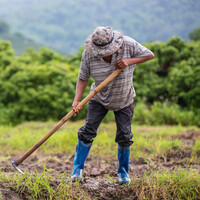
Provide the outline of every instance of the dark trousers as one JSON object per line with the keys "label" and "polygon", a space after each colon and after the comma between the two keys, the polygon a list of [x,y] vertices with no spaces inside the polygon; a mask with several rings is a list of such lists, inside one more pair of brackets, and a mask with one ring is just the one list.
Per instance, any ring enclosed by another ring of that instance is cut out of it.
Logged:
{"label": "dark trousers", "polygon": [[[109,110],[105,108],[105,107],[93,100],[90,100],[89,103],[88,107],[88,111],[85,125],[79,129],[78,134],[78,139],[84,142],[85,143],[89,143],[93,142],[93,138],[95,138],[97,134],[97,130],[101,122]],[[131,104],[131,105],[122,109],[118,111],[114,111],[116,124],[117,125],[117,129],[115,141],[117,143],[122,147],[128,147],[132,145],[133,141],[131,140],[133,136],[133,135],[131,131],[131,124],[134,111],[134,103]]]}

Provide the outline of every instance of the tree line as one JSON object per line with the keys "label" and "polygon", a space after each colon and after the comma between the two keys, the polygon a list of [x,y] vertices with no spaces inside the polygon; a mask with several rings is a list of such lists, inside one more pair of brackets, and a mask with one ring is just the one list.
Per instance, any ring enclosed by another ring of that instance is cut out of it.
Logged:
{"label": "tree line", "polygon": [[[59,120],[70,111],[75,93],[78,75],[83,47],[74,55],[66,57],[47,47],[43,47],[37,52],[30,48],[21,56],[17,57],[9,41],[0,41],[0,124],[17,124],[26,121],[39,120],[37,121],[55,120]],[[135,99],[136,103],[135,119],[137,123],[158,124],[172,124],[195,125],[200,125],[200,109],[199,105],[200,99],[200,41],[195,41],[187,42],[175,35],[166,42],[151,42],[143,44],[154,52],[155,58],[148,62],[137,65],[133,77],[133,84],[136,90],[137,95]],[[86,115],[87,107],[86,105],[76,118],[72,118],[72,120],[84,119]],[[93,80],[90,77],[89,83],[84,96],[88,95]],[[112,120],[114,119],[111,115],[107,120]]]}

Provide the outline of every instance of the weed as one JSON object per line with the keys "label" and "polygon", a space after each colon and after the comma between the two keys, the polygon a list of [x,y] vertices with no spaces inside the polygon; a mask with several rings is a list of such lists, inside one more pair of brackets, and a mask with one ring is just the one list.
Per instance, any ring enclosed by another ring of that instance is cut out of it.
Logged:
{"label": "weed", "polygon": [[171,147],[179,147],[183,144],[182,143],[180,140],[176,139],[177,140],[163,139],[161,138],[155,142],[155,150],[156,156],[158,156],[165,157],[167,152],[171,149],[173,148]]}
{"label": "weed", "polygon": [[[135,178],[132,185],[128,186],[129,188],[129,192],[135,193],[139,200],[140,199],[150,199],[154,200],[163,199],[186,199],[190,200],[198,198],[200,193],[200,174],[195,170],[188,171],[186,168],[185,170],[181,170],[173,172],[163,171],[157,172],[153,172],[148,176],[144,175],[143,177],[139,178]],[[123,194],[118,194],[118,198],[120,197],[119,196]]]}
{"label": "weed", "polygon": [[[132,177],[132,184],[116,188],[115,193],[109,194],[110,198],[123,199],[125,198],[136,197],[139,199],[148,199],[152,200],[165,199],[198,199],[200,192],[200,175],[197,170],[177,169],[179,170],[172,172],[166,171],[152,172],[148,177],[145,173],[140,177]],[[59,178],[53,178],[52,174],[44,171],[41,175],[36,172],[32,172],[31,174],[25,174],[24,176],[18,175],[13,175],[11,178],[4,173],[0,173],[0,182],[4,182],[9,183],[12,190],[17,192],[19,196],[22,195],[28,199],[91,199],[89,194],[87,191],[85,191],[79,183],[71,183],[68,176],[66,179],[66,174],[61,174]],[[114,183],[111,177],[108,176],[109,181]]]}
{"label": "weed", "polygon": [[10,159],[10,156],[0,156],[0,161],[5,161]]}
{"label": "weed", "polygon": [[193,145],[193,150],[194,154],[198,156],[199,158],[200,156],[200,140],[196,140],[195,143],[194,147]]}
{"label": "weed", "polygon": [[79,183],[71,184],[73,183],[69,182],[67,178],[63,176],[62,177],[61,179],[54,179],[51,173],[46,173],[46,171],[42,172],[44,173],[38,174],[37,172],[33,172],[30,174],[25,173],[25,174],[26,175],[22,176],[15,175],[11,177],[8,176],[4,173],[0,173],[1,174],[0,178],[0,182],[6,182],[12,185],[12,189],[17,192],[19,196],[22,195],[28,199],[50,199],[48,200],[55,199],[90,199],[89,195],[84,192],[84,190],[80,187]]}
{"label": "weed", "polygon": [[[145,173],[141,176],[133,177],[130,185],[120,187],[108,194],[109,198],[118,199],[124,199],[124,197],[131,199],[137,198],[140,199],[150,199],[154,200],[161,199],[197,199],[200,194],[200,174],[194,170],[189,170],[190,165],[199,159],[200,140],[196,140],[195,144],[190,143],[189,149],[193,149],[193,157],[188,157],[186,165],[187,169],[181,169],[175,168],[175,171],[161,171],[156,169],[155,172]],[[93,199],[97,198],[94,194],[84,189],[80,183],[70,183],[69,174],[65,173],[58,174],[55,176],[51,170],[46,168],[44,164],[44,169],[42,173],[35,171],[29,174],[23,176],[10,173],[6,174],[0,168],[0,183],[8,185],[19,197],[23,196],[28,199],[91,199],[91,194]],[[197,129],[197,127],[167,126],[151,127],[153,126],[133,126],[134,143],[131,147],[131,159],[141,158],[150,165],[157,165],[155,157],[162,157],[166,160],[166,156],[175,149],[183,149],[188,146],[178,139],[174,139],[173,136],[191,129]],[[0,161],[5,161],[9,159],[12,154],[22,153],[31,147],[53,127],[54,123],[52,122],[43,123],[39,122],[25,123],[15,127],[0,126],[1,135],[0,144],[0,154],[5,156],[0,156]],[[54,155],[57,153],[65,153],[71,155],[74,153],[77,140],[77,131],[85,122],[81,121],[76,123],[69,122],[55,133],[48,141],[39,148],[39,153],[49,154],[37,161],[40,165],[46,163],[50,160],[56,163],[61,162],[60,158]],[[97,138],[94,140],[90,155],[96,156],[102,158],[108,158],[117,159],[117,145],[114,140],[115,140],[116,127],[114,123],[103,124],[99,127]],[[115,184],[114,178],[107,174],[110,185]],[[0,191],[0,200],[3,196],[2,191]],[[183,159],[179,161],[184,162]]]}
{"label": "weed", "polygon": [[[187,131],[189,129],[196,129],[196,127],[168,126],[161,126],[157,127],[147,126],[133,126],[132,130],[134,143],[131,148],[131,158],[147,157],[150,158],[161,155],[161,156],[165,155],[168,150],[174,146],[181,146],[182,144],[179,140],[175,140],[170,137],[174,135],[183,132]],[[13,127],[0,126],[1,135],[0,144],[0,154],[8,155],[13,154],[20,154],[25,152],[44,136],[54,125],[54,122],[29,122],[31,123],[26,123]],[[84,124],[83,120],[78,122],[68,122],[62,127],[38,149],[39,153],[51,154],[56,152],[57,153],[65,153],[70,155],[74,153],[77,140],[77,135],[78,129]],[[91,150],[90,155],[107,158],[113,158],[117,159],[117,145],[115,142],[116,127],[114,123],[103,124],[99,128],[97,136],[94,141]],[[198,152],[200,142],[196,140],[196,143],[193,149],[195,153]],[[5,158],[1,157],[0,159],[6,159],[7,155],[3,157]]]}
{"label": "weed", "polygon": [[109,182],[115,182],[112,177],[107,174],[107,179],[108,177]]}

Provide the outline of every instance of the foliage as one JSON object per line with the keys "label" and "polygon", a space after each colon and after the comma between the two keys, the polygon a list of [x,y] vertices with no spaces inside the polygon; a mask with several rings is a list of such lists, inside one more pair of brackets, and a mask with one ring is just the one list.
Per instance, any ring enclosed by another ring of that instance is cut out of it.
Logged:
{"label": "foliage", "polygon": [[151,103],[155,101],[168,102],[168,101],[172,102],[177,103],[183,108],[187,108],[199,113],[199,97],[200,92],[199,88],[200,80],[200,57],[199,59],[200,51],[200,43],[198,42],[194,43],[194,42],[187,43],[181,39],[177,37],[173,37],[165,43],[159,42],[152,42],[145,45],[152,50],[155,54],[155,59],[149,62],[144,63],[137,66],[135,72],[133,81],[135,86],[138,98],[135,98],[139,101],[143,100],[147,102]]}
{"label": "foliage", "polygon": [[189,33],[189,36],[190,40],[194,40],[195,41],[200,40],[200,27],[197,28],[193,30],[193,31]]}
{"label": "foliage", "polygon": [[[73,99],[75,93],[75,89],[76,75],[72,72],[70,72],[69,66],[59,63],[56,64],[42,65],[36,67],[27,65],[25,66],[16,64],[7,68],[4,72],[1,73],[0,90],[1,95],[0,100],[3,105],[9,110],[10,120],[15,123],[18,123],[25,120],[46,120],[52,118],[56,119],[60,118],[65,115],[67,111],[71,108],[71,99]],[[15,116],[14,118],[11,116]]]}
{"label": "foliage", "polygon": [[179,124],[187,126],[190,125],[200,125],[199,120],[200,116],[195,114],[193,111],[190,111],[182,108],[176,104],[166,103],[156,102],[149,108],[143,103],[139,103],[136,105],[134,117],[133,119],[135,123],[142,124],[157,125],[162,124],[175,125]]}
{"label": "foliage", "polygon": [[[75,94],[77,77],[78,77],[80,63],[83,47],[75,54],[69,57],[65,57],[51,49],[44,47],[37,52],[32,49],[28,49],[22,56],[16,58],[10,42],[0,41],[0,48],[0,124],[16,124],[24,121],[37,120],[45,121],[50,119],[57,120],[62,118],[71,109],[71,105]],[[199,107],[200,97],[200,42],[192,42],[188,43],[175,35],[166,42],[154,42],[143,44],[153,51],[155,55],[154,59],[136,66],[133,78],[133,84],[136,90],[137,95],[135,99],[136,103],[135,116],[134,120],[139,124],[144,123],[153,125],[166,124],[199,125],[200,119],[200,111]],[[82,119],[86,117],[87,105],[83,109],[74,120]],[[108,115],[104,120],[105,123],[115,119],[113,115],[110,111]],[[89,78],[89,83],[84,94],[84,97],[89,94],[90,86],[93,80]]]}
{"label": "foliage", "polygon": [[[169,95],[175,98],[177,98],[177,102],[182,106],[195,110],[199,108],[200,96],[200,61],[199,54],[200,56],[200,43],[193,44],[193,46],[191,45],[192,43],[188,46],[190,48],[186,49],[185,48],[185,52],[190,50],[190,56],[189,58],[180,60],[180,62],[175,63],[173,67],[170,71],[169,74],[169,78],[168,80],[169,82],[167,86],[168,87]],[[180,52],[180,53],[182,57],[182,52]]]}
{"label": "foliage", "polygon": [[42,0],[44,1],[36,0],[27,2],[27,0],[20,0],[20,5],[17,0],[9,0],[11,1],[2,0],[0,3],[0,17],[8,22],[14,32],[19,32],[40,44],[44,44],[65,54],[69,54],[76,53],[76,51],[83,43],[89,34],[93,31],[96,26],[110,26],[115,29],[120,30],[126,35],[128,35],[134,38],[140,42],[145,42],[155,40],[160,40],[164,41],[176,34],[184,39],[188,39],[188,33],[200,25],[199,18],[200,20],[200,2],[196,0],[177,0],[173,1],[161,0],[154,0],[150,1],[142,0],[139,1],[135,0],[114,0],[116,1],[106,0],[97,1],[91,0],[67,0]]}
{"label": "foliage", "polygon": [[[36,52],[32,49],[28,49],[24,54],[24,55],[18,58],[14,57],[14,54],[9,42],[1,42],[0,50],[2,48],[2,60],[0,79],[0,123],[7,123],[16,124],[28,120],[39,120],[44,121],[50,119],[58,120],[65,116],[68,111],[70,111],[76,88],[76,83],[78,75],[80,62],[80,56],[75,59],[75,57],[70,59],[64,57],[60,54],[52,50],[45,47],[41,48],[39,52]],[[84,107],[82,113],[80,113],[76,119],[80,119],[85,118],[87,107]],[[84,96],[89,93],[89,88],[87,88]],[[69,63],[76,63],[73,65]]]}
{"label": "foliage", "polygon": [[13,61],[13,59],[15,60],[14,54],[15,55],[14,51],[11,46],[11,43],[7,41],[0,41],[0,72],[6,68],[6,66],[10,65]]}

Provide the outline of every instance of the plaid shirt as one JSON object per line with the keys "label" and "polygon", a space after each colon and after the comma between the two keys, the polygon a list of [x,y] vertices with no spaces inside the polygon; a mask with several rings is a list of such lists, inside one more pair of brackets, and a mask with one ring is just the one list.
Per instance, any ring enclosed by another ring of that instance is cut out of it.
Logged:
{"label": "plaid shirt", "polygon": [[[128,58],[148,56],[154,54],[150,50],[146,48],[128,36],[124,36],[124,42],[121,48],[117,52],[112,55],[112,59],[111,63],[106,62],[101,58],[97,57],[93,57],[84,50],[82,57],[80,69],[79,74],[79,78],[82,80],[88,80],[90,76],[95,80],[91,87],[91,91],[93,90],[109,76],[113,72],[117,69],[113,64],[118,60],[124,58]],[[126,107],[133,103],[134,98],[136,95],[133,85],[133,75],[135,64],[128,66],[116,77],[91,99],[101,104],[106,108],[110,110],[117,111]]]}

